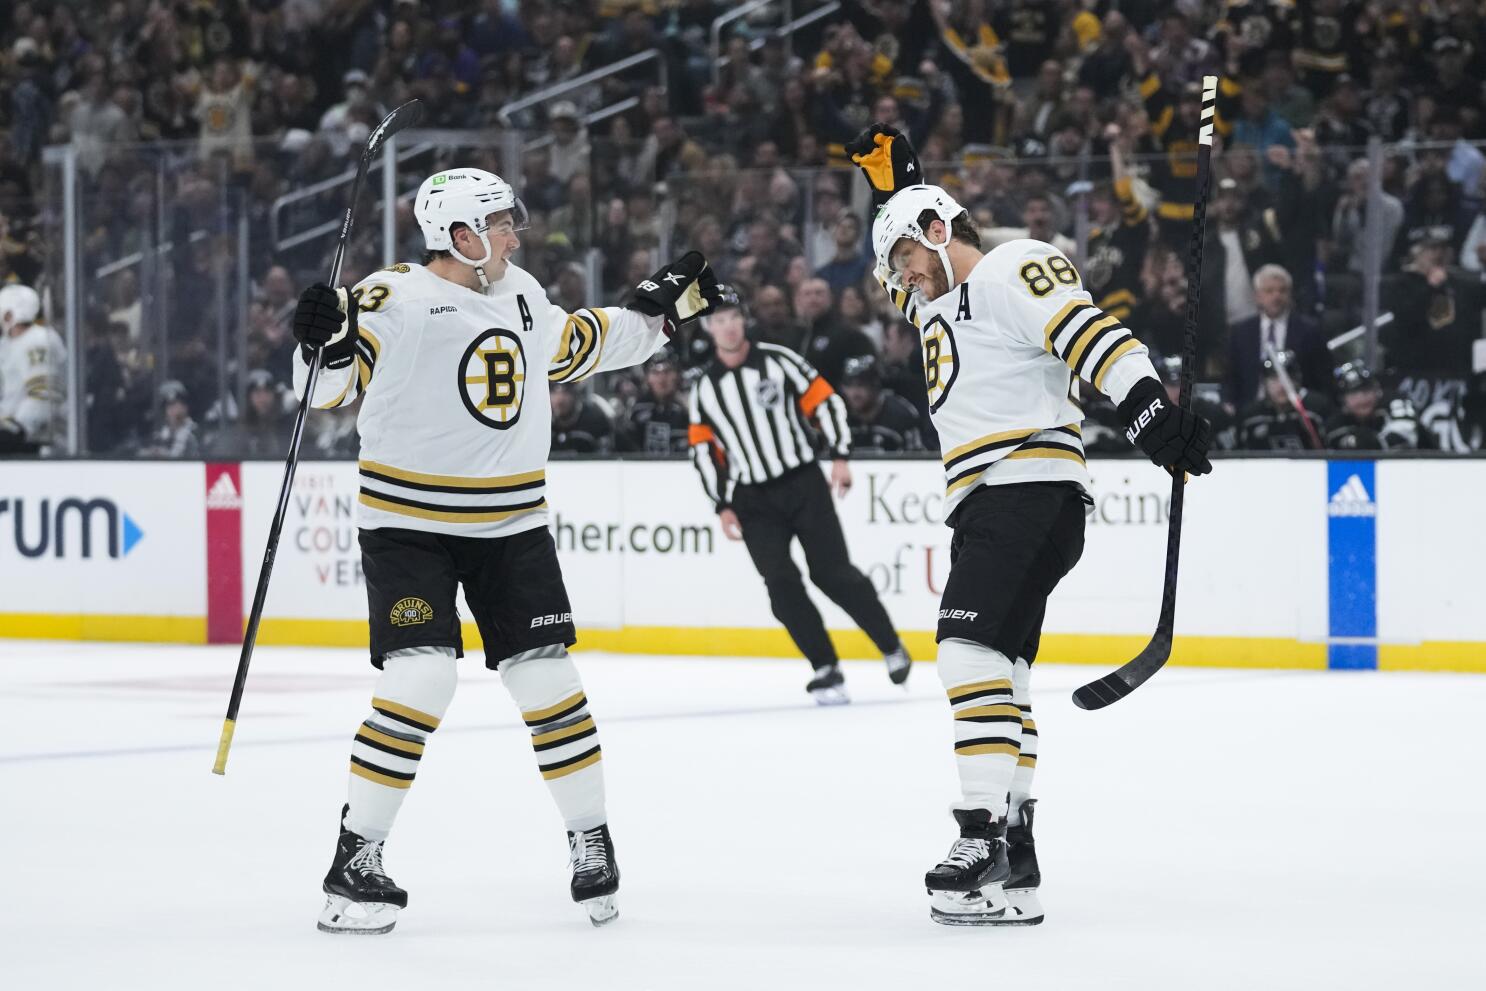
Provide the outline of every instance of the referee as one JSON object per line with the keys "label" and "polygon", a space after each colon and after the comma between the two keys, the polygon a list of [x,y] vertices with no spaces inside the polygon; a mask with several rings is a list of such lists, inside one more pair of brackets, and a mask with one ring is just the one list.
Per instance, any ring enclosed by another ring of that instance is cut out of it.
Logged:
{"label": "referee", "polygon": [[[805,360],[785,348],[747,340],[744,313],[738,305],[715,307],[705,321],[715,352],[691,396],[689,437],[693,459],[706,492],[717,507],[723,531],[732,540],[742,539],[768,590],[772,611],[815,670],[807,689],[820,705],[848,702],[836,654],[820,614],[810,600],[790,553],[792,539],[800,539],[814,584],[849,615],[883,653],[891,681],[901,685],[908,677],[911,662],[870,580],[850,562],[843,532],[831,500],[831,489],[843,496],[852,483],[849,467],[850,436],[844,402]],[[812,432],[805,420],[814,419],[832,458],[829,487],[817,465]]]}

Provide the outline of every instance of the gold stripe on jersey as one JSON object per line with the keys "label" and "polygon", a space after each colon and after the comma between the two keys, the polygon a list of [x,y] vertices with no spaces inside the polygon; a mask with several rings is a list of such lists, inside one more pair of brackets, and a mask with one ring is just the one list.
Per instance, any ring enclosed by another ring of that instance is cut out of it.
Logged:
{"label": "gold stripe on jersey", "polygon": [[345,402],[353,387],[359,388],[358,376],[353,370],[347,381],[346,385],[336,397],[336,398],[326,403],[316,405],[316,409],[330,409],[337,408]]}
{"label": "gold stripe on jersey", "polygon": [[388,748],[410,758],[417,758],[423,754],[425,745],[419,742],[390,735],[373,727],[370,723],[363,723],[356,733],[357,739],[379,745],[382,749]]}
{"label": "gold stripe on jersey", "polygon": [[413,779],[412,775],[405,778],[395,777],[384,771],[371,768],[357,762],[353,756],[350,768],[352,774],[385,786],[400,789],[410,789]]}
{"label": "gold stripe on jersey", "polygon": [[990,738],[995,742],[985,742],[979,739],[964,742],[956,745],[955,752],[957,756],[974,756],[990,754],[995,754],[1019,757],[1020,749],[1018,742],[1003,738]]}
{"label": "gold stripe on jersey", "polygon": [[1070,367],[1077,368],[1084,355],[1091,345],[1098,337],[1098,332],[1108,328],[1121,326],[1118,318],[1112,315],[1107,315],[1099,319],[1092,321],[1075,334],[1066,355],[1065,361]]}
{"label": "gold stripe on jersey", "polygon": [[358,464],[359,469],[387,476],[398,481],[458,489],[488,489],[513,488],[533,482],[545,481],[545,470],[538,470],[507,476],[484,477],[450,476],[418,472],[397,468],[370,460],[360,460]]}
{"label": "gold stripe on jersey", "polygon": [[1103,380],[1108,369],[1123,356],[1141,345],[1139,341],[1131,337],[1109,351],[1100,361],[1098,365],[1091,373],[1090,378],[1096,389],[1103,389]]}
{"label": "gold stripe on jersey", "polygon": [[1004,460],[1051,459],[1059,459],[1072,461],[1081,464],[1086,464],[1084,455],[1073,448],[1052,443],[1038,443],[1029,445],[1007,455]]}
{"label": "gold stripe on jersey", "polygon": [[548,376],[551,381],[560,382],[576,381],[586,377],[596,368],[607,338],[610,323],[608,315],[602,310],[584,308],[570,314],[557,350],[549,367]]}
{"label": "gold stripe on jersey", "polygon": [[983,696],[1005,695],[1010,697],[1012,690],[1012,683],[1010,679],[993,679],[956,686],[947,690],[948,699],[952,705]]}
{"label": "gold stripe on jersey", "polygon": [[393,701],[373,696],[372,703],[373,709],[386,715],[403,721],[417,729],[427,732],[434,732],[440,723],[440,718]]}
{"label": "gold stripe on jersey", "polygon": [[539,769],[544,780],[551,780],[572,774],[598,763],[602,758],[600,747],[596,746],[590,750],[569,759],[551,764],[539,764]]}
{"label": "gold stripe on jersey", "polygon": [[954,448],[944,455],[944,462],[946,469],[959,462],[975,455],[1007,445],[1012,442],[1022,440],[1038,432],[1035,428],[999,432],[987,435]]}
{"label": "gold stripe on jersey", "polygon": [[393,501],[390,497],[374,495],[363,489],[359,495],[359,502],[369,508],[413,518],[449,523],[487,523],[500,522],[543,509],[547,505],[545,498],[511,508],[489,510],[478,508],[462,510],[458,507],[441,508],[434,504],[421,503],[413,504],[409,501]]}
{"label": "gold stripe on jersey", "polygon": [[522,712],[522,719],[528,727],[536,728],[547,722],[575,714],[586,705],[586,695],[581,690],[552,705],[534,710],[526,710]]}

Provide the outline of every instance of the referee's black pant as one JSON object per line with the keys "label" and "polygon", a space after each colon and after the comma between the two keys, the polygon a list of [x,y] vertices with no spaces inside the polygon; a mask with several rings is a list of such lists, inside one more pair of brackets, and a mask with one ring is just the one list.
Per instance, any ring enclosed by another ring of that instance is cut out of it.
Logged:
{"label": "referee's black pant", "polygon": [[805,553],[811,581],[854,620],[884,654],[896,648],[900,640],[870,580],[851,563],[841,525],[819,465],[812,462],[767,483],[737,486],[732,501],[746,547],[767,588],[773,613],[815,669],[836,662],[837,656],[818,610],[808,598],[799,572],[790,556],[791,540],[798,538]]}

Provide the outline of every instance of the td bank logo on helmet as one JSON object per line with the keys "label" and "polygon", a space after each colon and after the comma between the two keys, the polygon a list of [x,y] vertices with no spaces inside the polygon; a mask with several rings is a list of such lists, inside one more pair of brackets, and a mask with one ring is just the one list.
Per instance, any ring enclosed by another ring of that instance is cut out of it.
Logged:
{"label": "td bank logo on helmet", "polygon": [[43,498],[0,497],[0,557],[14,553],[24,558],[107,557],[116,559],[127,556],[144,536],[143,529],[114,501],[103,497],[83,498],[71,496],[59,499]]}

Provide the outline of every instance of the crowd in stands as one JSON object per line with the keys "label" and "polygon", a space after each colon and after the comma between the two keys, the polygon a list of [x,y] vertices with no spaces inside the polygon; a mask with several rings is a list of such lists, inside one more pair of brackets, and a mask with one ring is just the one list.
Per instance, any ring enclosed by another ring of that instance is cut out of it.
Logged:
{"label": "crowd in stands", "polygon": [[[518,179],[533,221],[518,258],[564,307],[612,302],[666,258],[696,247],[743,296],[756,337],[797,349],[846,397],[860,450],[934,451],[917,340],[872,278],[865,191],[842,145],[875,120],[910,133],[928,174],[969,209],[987,247],[1024,235],[1051,241],[1073,257],[1094,300],[1126,322],[1171,373],[1184,327],[1201,77],[1220,76],[1216,168],[1207,216],[1197,377],[1223,446],[1267,450],[1414,446],[1464,452],[1486,446],[1486,356],[1478,355],[1485,290],[1486,3],[1475,0],[1131,0],[842,0],[839,10],[788,35],[775,32],[784,3],[730,23],[717,61],[708,53],[709,26],[734,5],[708,0],[202,0],[17,0],[0,11],[0,277],[58,295],[57,171],[41,155],[46,145],[73,144],[81,179],[80,260],[88,448],[95,454],[278,456],[288,443],[290,316],[299,288],[324,276],[333,235],[279,247],[278,223],[305,230],[334,219],[344,203],[344,185],[274,213],[274,200],[349,169],[382,112],[415,95],[427,106],[426,127],[482,130],[464,149],[439,149],[399,166],[410,183],[451,164],[478,165]],[[646,367],[553,393],[555,450],[660,454],[684,450],[686,384],[711,353],[705,333],[694,325]],[[666,86],[648,63],[501,117],[510,101],[651,49],[660,51]],[[1363,321],[1368,266],[1381,270],[1379,367],[1356,364],[1360,337],[1336,350],[1327,343]],[[353,456],[355,425],[346,416],[315,415],[309,456]],[[380,223],[366,219],[345,265],[348,284],[381,266]],[[1091,451],[1128,448],[1098,396],[1086,396]],[[407,203],[397,209],[397,241],[405,261],[423,256]],[[1382,138],[1381,194],[1370,194],[1367,141]],[[591,121],[592,114],[628,97],[630,108]],[[795,17],[819,5],[796,0]]]}

